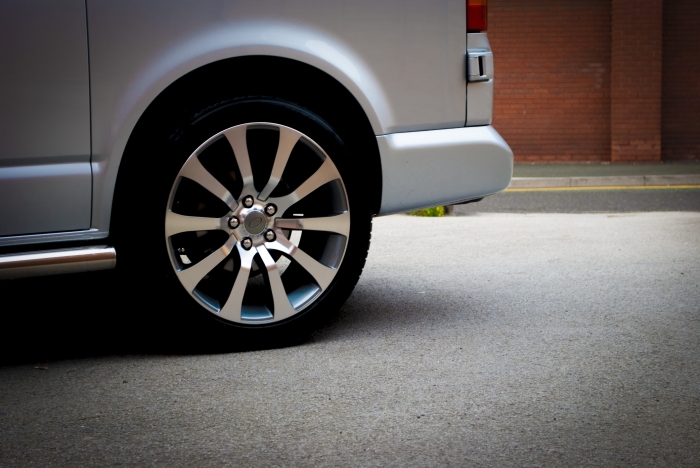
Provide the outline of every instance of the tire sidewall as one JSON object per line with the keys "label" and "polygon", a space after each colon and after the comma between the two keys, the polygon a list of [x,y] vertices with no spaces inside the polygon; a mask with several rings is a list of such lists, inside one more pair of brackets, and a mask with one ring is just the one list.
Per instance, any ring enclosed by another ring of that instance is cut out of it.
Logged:
{"label": "tire sidewall", "polygon": [[[370,200],[362,190],[362,165],[354,163],[352,156],[336,131],[325,121],[301,105],[268,97],[262,96],[231,99],[204,106],[182,121],[155,127],[153,134],[147,134],[124,168],[132,170],[119,180],[122,193],[119,201],[133,200],[134,191],[144,203],[136,209],[120,209],[117,219],[120,242],[120,263],[135,281],[157,290],[155,309],[164,309],[178,313],[163,314],[163,321],[182,321],[184,326],[192,319],[211,331],[235,335],[239,343],[247,342],[262,346],[282,345],[303,339],[342,306],[352,291],[363,269],[368,247],[371,228]],[[351,227],[344,259],[331,285],[306,309],[287,320],[266,325],[252,326],[225,321],[205,309],[187,293],[178,280],[169,259],[164,231],[165,215],[171,190],[183,165],[196,149],[213,136],[231,127],[252,122],[264,122],[286,126],[301,132],[321,147],[336,165],[345,185],[351,217]],[[122,225],[134,223],[144,227],[138,230],[139,235],[129,235]]]}

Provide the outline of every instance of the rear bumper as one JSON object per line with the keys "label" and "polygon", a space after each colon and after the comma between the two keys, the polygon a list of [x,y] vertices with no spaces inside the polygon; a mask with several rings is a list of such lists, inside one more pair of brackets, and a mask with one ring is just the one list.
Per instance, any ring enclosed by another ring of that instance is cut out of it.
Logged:
{"label": "rear bumper", "polygon": [[382,135],[377,137],[382,163],[383,182],[380,215],[385,215],[475,199],[502,191],[510,184],[513,167],[513,154],[509,146],[491,126],[483,126]]}

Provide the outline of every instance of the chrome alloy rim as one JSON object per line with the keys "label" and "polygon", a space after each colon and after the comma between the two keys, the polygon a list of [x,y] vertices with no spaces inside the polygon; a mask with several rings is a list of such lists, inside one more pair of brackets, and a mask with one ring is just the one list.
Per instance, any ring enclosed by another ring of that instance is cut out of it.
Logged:
{"label": "chrome alloy rim", "polygon": [[[187,159],[172,187],[165,218],[165,235],[171,263],[181,284],[193,298],[208,310],[224,320],[247,324],[266,324],[288,319],[311,305],[332,283],[343,260],[350,231],[350,213],[346,190],[336,166],[320,146],[303,134],[286,126],[269,123],[249,123],[230,128],[210,138]],[[267,147],[267,169],[257,163]]]}

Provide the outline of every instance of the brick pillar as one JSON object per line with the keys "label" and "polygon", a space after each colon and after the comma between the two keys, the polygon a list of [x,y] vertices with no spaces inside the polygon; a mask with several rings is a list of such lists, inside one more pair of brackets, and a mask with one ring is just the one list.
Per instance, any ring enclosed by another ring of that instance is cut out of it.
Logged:
{"label": "brick pillar", "polygon": [[663,24],[663,0],[612,0],[611,132],[612,162],[650,161],[661,161],[662,68]]}
{"label": "brick pillar", "polygon": [[670,0],[664,3],[664,24],[663,111],[662,118],[663,160],[700,160],[700,47],[700,0]]}

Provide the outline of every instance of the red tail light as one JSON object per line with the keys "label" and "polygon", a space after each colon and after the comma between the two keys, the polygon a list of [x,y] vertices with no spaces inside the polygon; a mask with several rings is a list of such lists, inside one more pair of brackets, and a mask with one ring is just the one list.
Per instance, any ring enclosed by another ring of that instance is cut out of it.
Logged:
{"label": "red tail light", "polygon": [[488,0],[467,0],[467,26],[468,32],[479,32],[487,30],[487,10]]}

